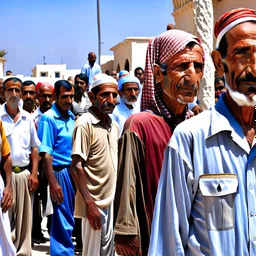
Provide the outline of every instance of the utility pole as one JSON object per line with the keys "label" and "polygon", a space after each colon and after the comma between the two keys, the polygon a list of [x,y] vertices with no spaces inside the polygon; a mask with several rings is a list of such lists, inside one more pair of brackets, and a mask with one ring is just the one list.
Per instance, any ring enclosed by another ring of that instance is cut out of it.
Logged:
{"label": "utility pole", "polygon": [[100,62],[101,56],[101,32],[100,17],[100,0],[97,0],[97,17],[98,33],[98,54],[99,66],[101,63],[100,64],[101,60]]}

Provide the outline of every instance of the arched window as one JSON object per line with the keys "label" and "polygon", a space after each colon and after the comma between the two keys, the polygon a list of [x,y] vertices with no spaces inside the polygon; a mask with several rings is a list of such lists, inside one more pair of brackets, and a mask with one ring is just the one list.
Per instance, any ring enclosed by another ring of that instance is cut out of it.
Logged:
{"label": "arched window", "polygon": [[129,62],[128,59],[126,59],[124,69],[125,70],[129,72],[130,72]]}

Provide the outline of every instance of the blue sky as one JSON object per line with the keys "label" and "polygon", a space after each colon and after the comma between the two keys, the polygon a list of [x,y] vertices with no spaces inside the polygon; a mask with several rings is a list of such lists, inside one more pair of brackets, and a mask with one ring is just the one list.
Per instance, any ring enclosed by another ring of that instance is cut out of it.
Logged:
{"label": "blue sky", "polygon": [[[5,71],[9,69],[15,74],[22,74],[30,76],[32,68],[37,64],[43,64],[43,55],[47,64],[67,64],[67,69],[81,68],[87,61],[87,54],[91,51],[98,52],[97,21],[96,0],[1,0],[0,17],[0,26],[1,30],[0,39],[0,49],[5,49],[8,54],[4,57],[8,59],[5,65]],[[172,9],[172,0],[100,0],[102,55],[114,54],[109,49],[127,37],[152,36],[157,35],[166,30],[167,23],[174,23],[174,19],[171,15]]]}

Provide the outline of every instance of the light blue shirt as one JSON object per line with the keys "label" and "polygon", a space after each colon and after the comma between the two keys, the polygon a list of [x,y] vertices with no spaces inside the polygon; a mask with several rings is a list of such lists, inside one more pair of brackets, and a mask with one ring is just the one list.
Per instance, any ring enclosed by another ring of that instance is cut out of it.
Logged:
{"label": "light blue shirt", "polygon": [[39,153],[47,153],[53,156],[53,160],[52,165],[55,166],[66,166],[71,164],[72,139],[72,137],[74,126],[74,115],[68,110],[69,117],[67,119],[63,118],[57,107],[55,102],[50,109],[42,115],[38,128],[38,136],[42,143],[39,149]]}
{"label": "light blue shirt", "polygon": [[86,74],[88,77],[89,81],[89,85],[91,85],[93,81],[94,76],[97,74],[102,73],[101,68],[97,63],[94,63],[93,67],[90,66],[88,62],[87,64],[85,64],[81,70],[81,73]]}
{"label": "light blue shirt", "polygon": [[224,103],[224,94],[222,94],[216,106],[180,124],[176,129],[165,151],[163,166],[155,205],[150,246],[148,255],[161,255],[165,256],[178,255],[198,255],[227,256],[256,255],[256,169],[256,146],[250,147],[240,126]]}

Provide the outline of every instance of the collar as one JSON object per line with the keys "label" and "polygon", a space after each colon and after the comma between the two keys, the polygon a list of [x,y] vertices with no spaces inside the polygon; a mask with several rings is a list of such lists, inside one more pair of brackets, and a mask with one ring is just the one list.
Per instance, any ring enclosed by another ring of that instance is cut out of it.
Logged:
{"label": "collar", "polygon": [[[92,124],[96,125],[96,124],[100,123],[101,120],[99,119],[92,109],[92,107],[89,108],[87,113],[89,114],[89,118],[90,118]],[[113,123],[111,118],[108,116],[108,120],[110,125],[111,128],[113,124]]]}
{"label": "collar", "polygon": [[[56,101],[55,103],[53,103],[51,108],[53,112],[54,117],[57,118],[63,118],[63,117],[59,111],[56,105]],[[69,118],[75,119],[74,115],[73,114],[69,109],[68,112],[67,112],[69,116]]]}
{"label": "collar", "polygon": [[208,133],[207,139],[217,134],[218,133],[225,131],[229,131],[234,142],[235,142],[249,154],[251,149],[248,143],[241,127],[232,114],[225,103],[224,99],[226,93],[222,93],[218,101],[214,107],[212,107],[211,125],[209,131],[209,135]]}
{"label": "collar", "polygon": [[[10,116],[9,115],[6,110],[6,104],[5,102],[2,106],[1,104],[0,111],[0,115],[1,117],[5,115],[6,115]],[[27,115],[31,115],[29,113],[24,110],[19,106],[18,107],[20,114],[20,118],[26,118]]]}

